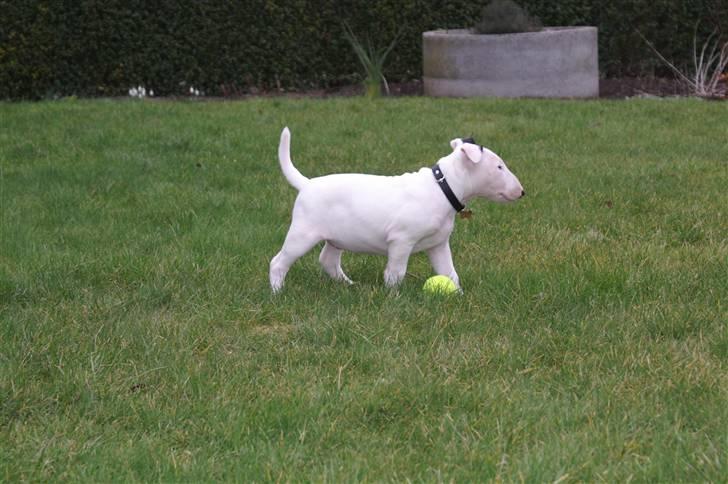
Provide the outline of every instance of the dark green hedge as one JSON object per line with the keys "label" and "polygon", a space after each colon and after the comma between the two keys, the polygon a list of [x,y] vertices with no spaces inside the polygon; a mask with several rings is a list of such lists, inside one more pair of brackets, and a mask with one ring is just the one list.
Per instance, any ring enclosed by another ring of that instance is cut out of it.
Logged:
{"label": "dark green hedge", "polygon": [[[387,43],[401,29],[403,36],[388,60],[385,72],[391,81],[421,77],[421,32],[432,29],[473,26],[482,7],[483,1],[405,0],[109,0],[0,0],[0,99],[40,98],[71,94],[86,96],[125,94],[131,86],[143,84],[160,95],[182,94],[192,85],[212,95],[242,93],[251,88],[299,88],[346,84],[358,79],[359,66],[342,33],[341,22],[347,21],[358,36],[370,35],[376,42]],[[636,34],[638,28],[668,57],[687,64],[692,47],[693,28],[698,20],[703,34],[716,25],[728,32],[728,2],[724,0],[561,0],[522,0],[522,4],[546,25],[595,25],[599,27],[601,74],[612,76],[652,73],[660,64]]]}

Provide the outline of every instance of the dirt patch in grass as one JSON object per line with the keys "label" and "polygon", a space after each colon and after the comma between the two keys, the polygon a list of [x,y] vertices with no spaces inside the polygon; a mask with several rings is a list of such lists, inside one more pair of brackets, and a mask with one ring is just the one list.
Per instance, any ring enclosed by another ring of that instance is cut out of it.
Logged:
{"label": "dirt patch in grass", "polygon": [[[629,77],[619,78],[600,79],[600,99],[619,99],[687,96],[688,92],[678,80],[669,78],[647,77]],[[264,90],[252,87],[249,91],[238,91],[220,96],[205,96],[192,99],[205,101],[284,97],[289,98],[320,98],[364,96],[364,86],[357,84],[348,84],[334,87],[311,89],[276,89]],[[416,79],[407,82],[389,83],[389,94],[382,94],[396,97],[405,96],[423,96],[423,84],[421,80]],[[190,96],[166,96],[153,99],[172,101],[190,99]],[[709,99],[714,100],[728,100],[728,96]]]}
{"label": "dirt patch in grass", "polygon": [[[685,88],[676,79],[651,77],[635,77],[633,78],[613,78],[600,80],[600,98],[608,98],[613,99],[637,97],[662,97],[683,96],[687,94]],[[255,90],[239,97],[273,97],[282,95],[288,97],[308,97],[319,98],[363,95],[363,86],[357,85],[344,85],[335,87],[295,91],[281,90]],[[389,96],[418,96],[423,95],[423,84],[421,80],[414,80],[406,82],[389,83]]]}
{"label": "dirt patch in grass", "polygon": [[649,97],[653,96],[661,97],[678,96],[682,96],[687,94],[685,88],[676,79],[648,77],[640,78],[626,78],[604,79],[600,79],[600,98],[607,98]]}

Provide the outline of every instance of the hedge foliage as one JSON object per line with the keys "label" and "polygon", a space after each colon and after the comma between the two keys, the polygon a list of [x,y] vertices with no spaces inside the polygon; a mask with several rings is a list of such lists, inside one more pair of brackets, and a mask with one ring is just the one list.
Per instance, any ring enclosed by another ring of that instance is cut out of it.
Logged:
{"label": "hedge foliage", "polygon": [[[161,95],[182,94],[192,85],[208,94],[239,94],[250,89],[324,87],[353,82],[360,78],[357,61],[343,34],[342,22],[346,21],[360,38],[368,36],[376,43],[387,44],[400,30],[403,36],[389,58],[384,71],[390,81],[421,78],[421,32],[431,29],[473,27],[485,1],[463,0],[154,0],[0,0],[0,99],[33,99],[66,95],[96,96],[125,94],[131,86],[143,85]],[[540,18],[544,25],[598,25],[602,75],[616,76],[652,73],[660,64],[635,31],[639,29],[665,56],[680,63],[689,63],[696,21],[703,36],[716,26],[728,34],[728,3],[724,0],[521,0],[529,13]]]}

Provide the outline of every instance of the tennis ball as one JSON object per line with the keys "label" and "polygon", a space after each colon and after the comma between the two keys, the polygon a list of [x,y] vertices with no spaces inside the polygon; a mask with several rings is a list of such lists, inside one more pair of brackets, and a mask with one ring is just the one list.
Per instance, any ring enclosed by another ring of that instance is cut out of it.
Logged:
{"label": "tennis ball", "polygon": [[453,280],[446,276],[442,275],[439,275],[428,278],[423,287],[423,291],[427,293],[441,295],[449,295],[457,293],[458,289]]}

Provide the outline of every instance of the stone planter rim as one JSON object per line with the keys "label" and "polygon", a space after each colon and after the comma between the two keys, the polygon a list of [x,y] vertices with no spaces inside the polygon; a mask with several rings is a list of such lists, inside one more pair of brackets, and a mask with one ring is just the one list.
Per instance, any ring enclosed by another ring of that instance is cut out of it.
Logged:
{"label": "stone planter rim", "polygon": [[465,37],[469,38],[478,37],[515,37],[520,36],[525,37],[542,35],[550,33],[561,32],[572,30],[597,30],[596,26],[556,26],[554,27],[544,27],[539,30],[527,32],[506,33],[496,34],[483,34],[477,33],[472,29],[440,29],[424,32],[422,36],[432,36]]}

